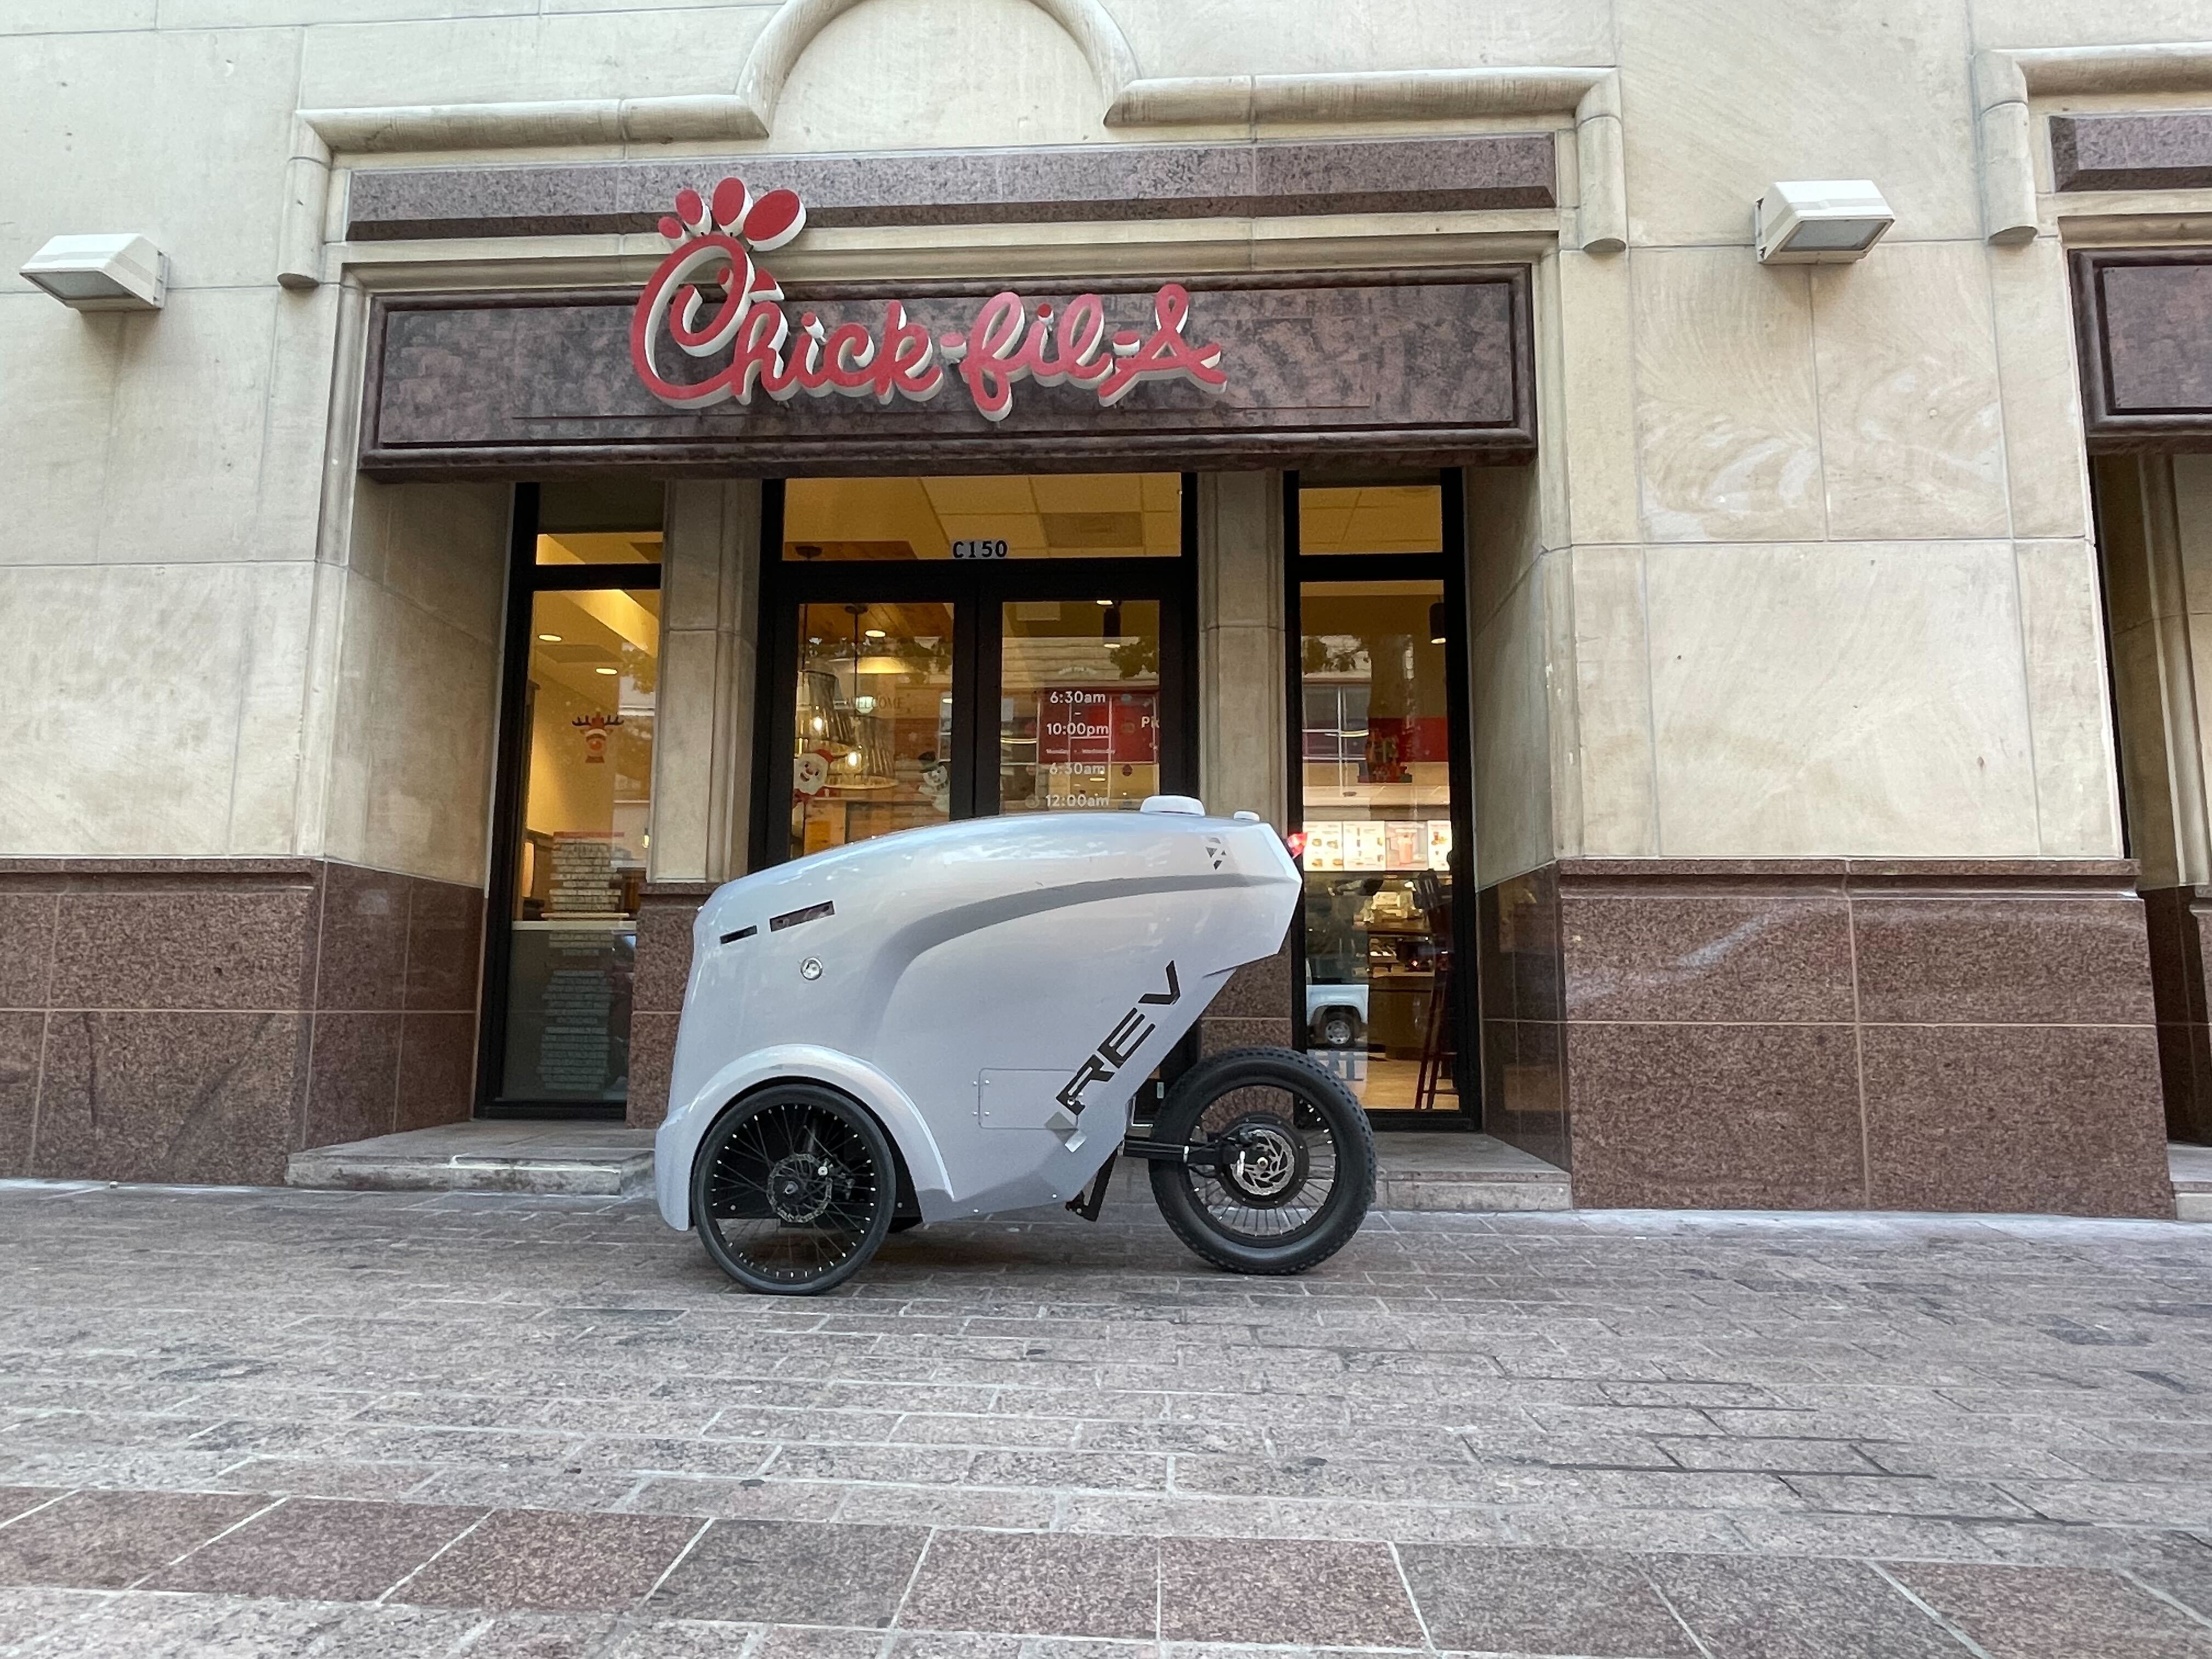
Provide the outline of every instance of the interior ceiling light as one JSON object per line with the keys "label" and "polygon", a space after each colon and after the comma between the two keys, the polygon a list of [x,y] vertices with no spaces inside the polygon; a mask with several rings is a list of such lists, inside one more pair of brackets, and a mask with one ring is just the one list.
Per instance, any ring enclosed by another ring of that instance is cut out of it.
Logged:
{"label": "interior ceiling light", "polygon": [[1861,258],[1894,223],[1894,214],[1872,180],[1778,181],[1756,203],[1753,236],[1760,263],[1846,263]]}
{"label": "interior ceiling light", "polygon": [[615,676],[618,672],[616,668],[608,666],[599,666],[594,671],[599,674],[605,676]]}
{"label": "interior ceiling light", "polygon": [[1430,642],[1433,644],[1443,644],[1446,642],[1446,618],[1445,607],[1442,601],[1432,602],[1428,610],[1428,619]]}
{"label": "interior ceiling light", "polygon": [[879,640],[886,637],[885,631],[880,629],[867,629],[864,630],[865,637],[872,640]]}
{"label": "interior ceiling light", "polygon": [[538,636],[538,640],[544,642],[554,643],[562,642],[563,637],[556,633],[540,633]]}

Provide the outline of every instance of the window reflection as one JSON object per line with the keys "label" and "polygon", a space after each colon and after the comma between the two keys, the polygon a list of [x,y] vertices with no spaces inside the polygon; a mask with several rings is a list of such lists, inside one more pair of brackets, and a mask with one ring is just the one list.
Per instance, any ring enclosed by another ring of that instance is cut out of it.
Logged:
{"label": "window reflection", "polygon": [[907,828],[945,821],[951,817],[953,614],[946,603],[917,602],[900,604],[815,604],[800,606],[799,665],[793,725],[790,852],[795,858]]}

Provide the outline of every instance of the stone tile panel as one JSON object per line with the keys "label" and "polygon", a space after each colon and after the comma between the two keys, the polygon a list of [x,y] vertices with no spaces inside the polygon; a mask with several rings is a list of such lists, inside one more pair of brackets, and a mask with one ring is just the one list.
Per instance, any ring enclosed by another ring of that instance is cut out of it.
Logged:
{"label": "stone tile panel", "polygon": [[119,1589],[264,1507],[270,1499],[252,1495],[117,1491],[76,1492],[0,1529],[0,1583],[60,1585]]}
{"label": "stone tile panel", "polygon": [[135,883],[122,890],[67,891],[60,898],[50,1000],[54,1007],[74,1009],[180,1009],[295,1011],[310,1006],[319,892],[316,882],[283,886],[242,884],[149,890]]}
{"label": "stone tile panel", "polygon": [[325,1011],[313,1017],[311,1061],[303,1125],[297,1144],[303,1147],[349,1142],[394,1132],[404,1016],[398,1012],[342,1012]]}
{"label": "stone tile panel", "polygon": [[47,1015],[27,1011],[0,1013],[0,1178],[19,1177],[28,1172]]}
{"label": "stone tile panel", "polygon": [[1158,1547],[1151,1539],[978,1532],[939,1533],[924,1557],[900,1618],[902,1627],[1018,1632],[1104,1638],[1153,1639],[1158,1630]]}
{"label": "stone tile panel", "polygon": [[0,892],[0,1009],[43,1009],[48,1006],[47,994],[58,902],[56,892]]}
{"label": "stone tile panel", "polygon": [[2020,1024],[2150,1024],[2156,1017],[2142,904],[2131,896],[2045,898],[2027,896],[1891,899],[1861,892],[1853,900],[1861,1018],[1869,1022]]}
{"label": "stone tile panel", "polygon": [[1849,1025],[1577,1024],[1565,1028],[1576,1196],[1580,1206],[1840,1209],[1865,1202],[1856,1053]]}
{"label": "stone tile panel", "polygon": [[652,1595],[651,1611],[684,1618],[884,1628],[890,1625],[930,1535],[927,1528],[738,1519],[715,1522]]}
{"label": "stone tile panel", "polygon": [[698,1531],[701,1524],[686,1517],[505,1510],[492,1516],[392,1592],[394,1600],[426,1605],[501,1608],[543,1608],[576,1612],[624,1610],[644,1598]]}
{"label": "stone tile panel", "polygon": [[395,1129],[403,1131],[466,1121],[472,1113],[476,1091],[476,1060],[478,1025],[475,1012],[408,1012],[398,1017],[399,1025]]}
{"label": "stone tile panel", "polygon": [[370,1601],[384,1595],[484,1516],[481,1509],[301,1498],[289,1499],[200,1547],[144,1582],[146,1589],[307,1600]]}
{"label": "stone tile panel", "polygon": [[1399,1552],[1432,1643],[1440,1650],[1698,1659],[1698,1650],[1631,1556],[1594,1552],[1409,1544]]}
{"label": "stone tile panel", "polygon": [[50,1016],[39,1106],[39,1133],[32,1173],[123,1181],[281,1184],[285,1157],[299,1125],[307,1083],[308,1016],[300,1013],[67,1012]]}
{"label": "stone tile panel", "polygon": [[413,877],[410,890],[404,1006],[410,1012],[472,1012],[477,1007],[483,955],[485,900],[481,889]]}
{"label": "stone tile panel", "polygon": [[409,952],[410,915],[413,881],[405,876],[334,861],[325,866],[315,980],[315,1008],[343,1010],[397,1010],[403,1006]]}
{"label": "stone tile panel", "polygon": [[1662,890],[1632,896],[1585,896],[1569,891],[1561,902],[1561,928],[1567,943],[1566,1016],[1569,1019],[1717,1022],[1847,1021],[1852,1018],[1852,940],[1844,895],[1669,893]]}
{"label": "stone tile panel", "polygon": [[1298,1646],[1419,1649],[1425,1645],[1419,1621],[1390,1547],[1382,1543],[1224,1540],[1172,1540],[1160,1550],[1159,1635],[1166,1642],[1266,1644]]}
{"label": "stone tile panel", "polygon": [[2155,1036],[2150,1027],[1868,1025],[1863,1029],[1869,1200],[1876,1207],[2172,1218],[2173,1202],[2166,1162]]}

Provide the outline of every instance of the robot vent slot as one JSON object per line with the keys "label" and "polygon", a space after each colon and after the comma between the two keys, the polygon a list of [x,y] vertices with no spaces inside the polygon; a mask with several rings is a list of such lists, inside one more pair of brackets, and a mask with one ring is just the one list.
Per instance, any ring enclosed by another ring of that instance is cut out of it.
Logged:
{"label": "robot vent slot", "polygon": [[726,945],[752,937],[757,933],[757,926],[749,926],[720,936],[720,943]]}
{"label": "robot vent slot", "polygon": [[834,915],[834,902],[824,902],[773,917],[769,925],[771,932],[779,932],[802,923]]}

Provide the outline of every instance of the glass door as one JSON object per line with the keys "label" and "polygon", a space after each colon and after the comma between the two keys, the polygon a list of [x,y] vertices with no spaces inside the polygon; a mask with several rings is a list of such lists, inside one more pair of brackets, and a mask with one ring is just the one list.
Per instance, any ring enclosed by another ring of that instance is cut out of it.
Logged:
{"label": "glass door", "polygon": [[636,917],[647,862],[661,618],[661,489],[658,485],[525,485],[517,491],[514,580],[508,619],[490,938],[487,956],[485,1039],[480,1048],[480,1096],[487,1115],[620,1116],[628,1094]]}
{"label": "glass door", "polygon": [[1295,1020],[1308,1053],[1346,1083],[1370,1113],[1428,1115],[1462,1108],[1462,1033],[1473,1030],[1460,942],[1465,780],[1464,647],[1456,567],[1446,550],[1447,521],[1456,511],[1442,483],[1385,480],[1295,488],[1291,512],[1299,533],[1291,588],[1299,726],[1292,793],[1306,888]]}
{"label": "glass door", "polygon": [[1189,791],[1195,769],[1190,712],[1191,512],[1183,479],[1175,473],[790,480],[768,492],[766,605],[770,647],[761,733],[766,811],[753,853],[757,864],[805,855],[897,830],[994,813],[1135,808],[1149,793]]}

